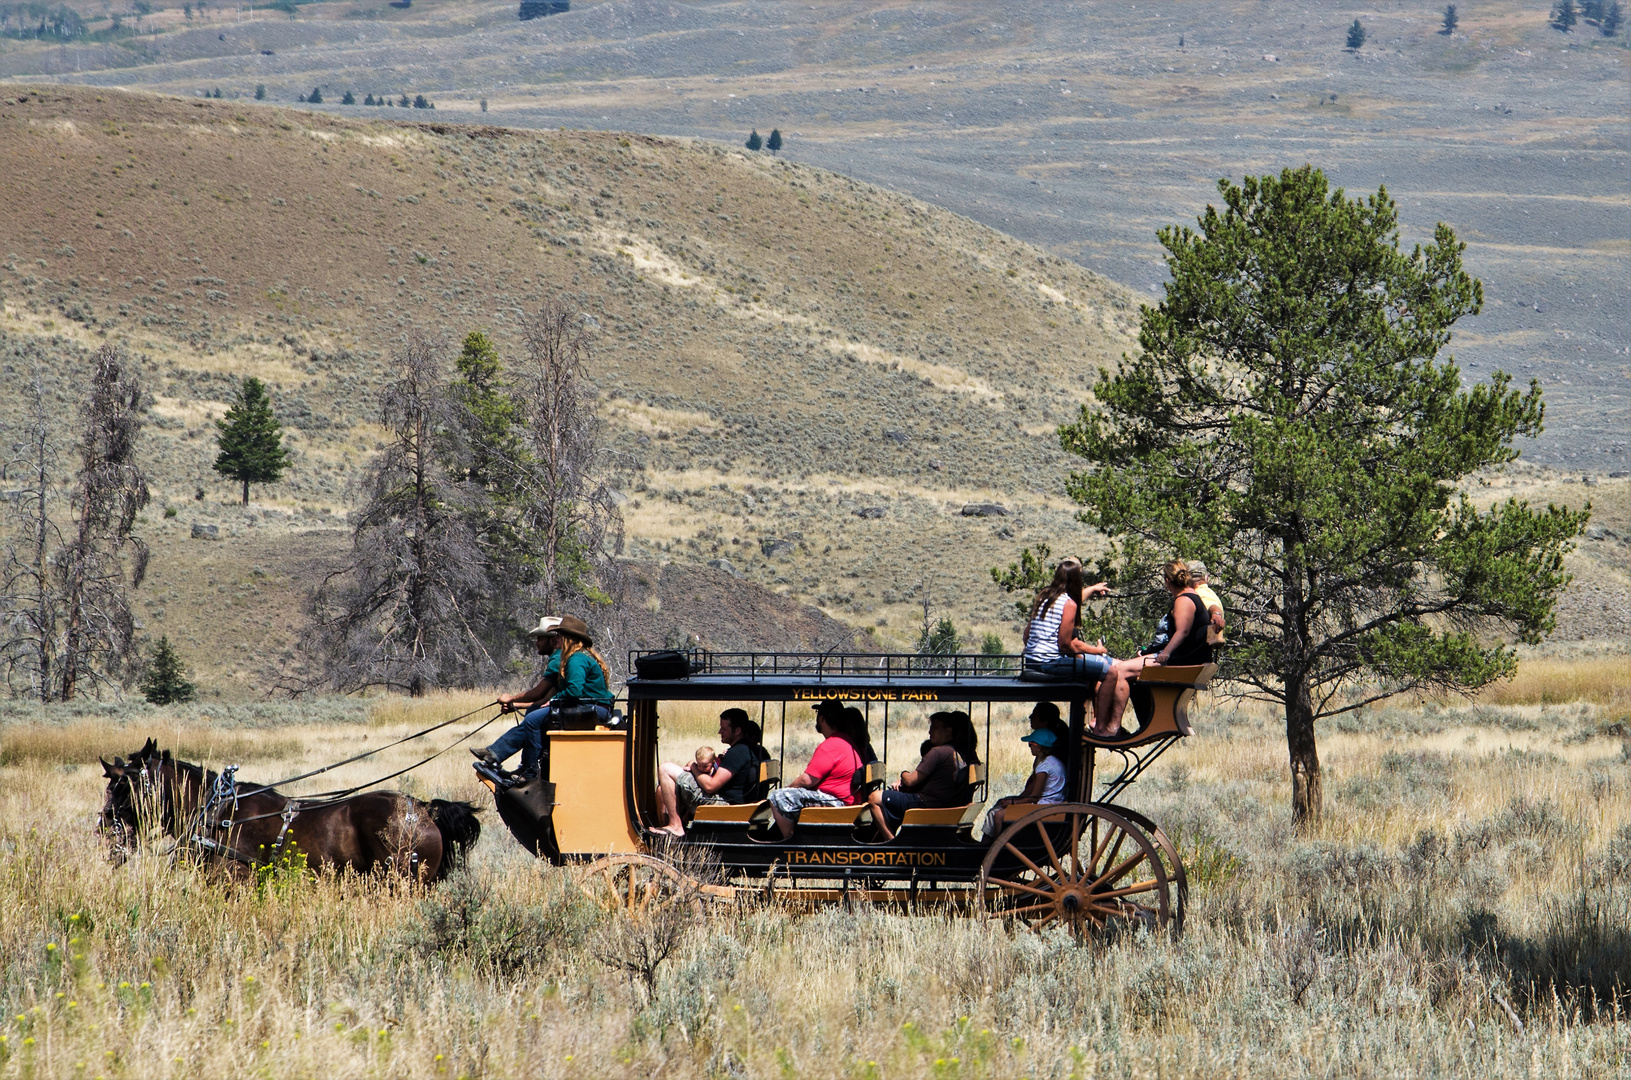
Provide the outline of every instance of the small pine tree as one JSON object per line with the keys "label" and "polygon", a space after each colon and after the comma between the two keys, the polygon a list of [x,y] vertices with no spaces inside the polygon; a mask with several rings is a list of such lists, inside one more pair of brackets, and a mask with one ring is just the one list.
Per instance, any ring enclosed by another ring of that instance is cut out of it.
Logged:
{"label": "small pine tree", "polygon": [[772,152],[779,151],[783,145],[783,140],[779,129],[773,129],[765,143],[765,148]]}
{"label": "small pine tree", "polygon": [[933,656],[947,656],[959,653],[963,643],[961,637],[950,617],[944,617],[932,626],[926,626],[920,634],[917,644],[918,655]]}
{"label": "small pine tree", "polygon": [[1348,30],[1346,38],[1346,49],[1356,52],[1365,44],[1367,33],[1360,21],[1356,18]]}
{"label": "small pine tree", "polygon": [[307,102],[316,104],[324,102],[321,93],[320,88],[314,86],[314,90],[306,97]]}
{"label": "small pine tree", "polygon": [[375,102],[373,95],[370,93],[365,96],[364,103],[365,106],[373,106]]}
{"label": "small pine tree", "polygon": [[1004,646],[1001,638],[996,632],[987,632],[982,636],[980,644],[981,655],[992,656],[1004,655]]}
{"label": "small pine tree", "polygon": [[430,107],[426,98],[422,95],[416,95],[413,101],[412,106],[417,109],[425,109]]}
{"label": "small pine tree", "polygon": [[1578,20],[1578,10],[1572,0],[1560,0],[1553,11],[1551,25],[1556,29],[1562,32],[1571,32]]}
{"label": "small pine tree", "polygon": [[180,659],[168,641],[167,636],[162,636],[154,649],[148,669],[140,681],[139,686],[147,702],[160,705],[193,701],[195,695],[195,685],[188,680]]}
{"label": "small pine tree", "polygon": [[763,145],[763,140],[756,130],[753,130],[746,141],[745,146],[751,151],[759,151]]}
{"label": "small pine tree", "polygon": [[1443,28],[1442,33],[1447,36],[1453,34],[1459,23],[1456,5],[1452,3],[1447,6],[1443,15]]}
{"label": "small pine tree", "polygon": [[266,88],[264,84],[257,84],[254,95],[255,100],[264,100],[266,96]]}
{"label": "small pine tree", "polygon": [[402,93],[397,103],[398,107],[410,107],[411,101],[406,93]]}
{"label": "small pine tree", "polygon": [[264,384],[253,376],[244,379],[237,398],[223,420],[217,420],[219,454],[213,466],[214,470],[242,483],[242,505],[249,504],[249,484],[276,482],[288,466],[287,452],[283,445],[280,425],[273,413]]}
{"label": "small pine tree", "polygon": [[356,105],[356,100],[352,91],[347,90],[344,95],[341,102],[342,105]]}
{"label": "small pine tree", "polygon": [[1602,20],[1601,31],[1604,36],[1615,36],[1623,23],[1623,15],[1620,3],[1615,0],[1610,5]]}
{"label": "small pine tree", "polygon": [[216,99],[222,99],[222,92],[220,88],[216,87],[213,91],[212,97]]}
{"label": "small pine tree", "polygon": [[1578,7],[1580,18],[1589,23],[1599,24],[1604,17],[1606,6],[1604,0],[1582,0]]}
{"label": "small pine tree", "polygon": [[488,101],[485,97],[480,100],[480,111],[483,113],[487,113],[489,108]]}

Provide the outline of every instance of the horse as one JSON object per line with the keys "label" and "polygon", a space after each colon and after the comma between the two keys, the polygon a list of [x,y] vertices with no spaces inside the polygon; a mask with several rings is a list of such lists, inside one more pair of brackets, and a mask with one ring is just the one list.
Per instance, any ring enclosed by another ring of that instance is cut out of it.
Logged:
{"label": "horse", "polygon": [[304,802],[236,779],[231,768],[224,775],[176,758],[151,738],[127,760],[101,761],[108,783],[98,829],[113,840],[113,860],[121,865],[129,855],[129,841],[154,825],[212,862],[227,862],[239,873],[300,859],[312,870],[392,871],[422,882],[445,880],[479,838],[481,826],[472,803],[433,799],[428,804],[396,791],[370,791],[335,799]]}

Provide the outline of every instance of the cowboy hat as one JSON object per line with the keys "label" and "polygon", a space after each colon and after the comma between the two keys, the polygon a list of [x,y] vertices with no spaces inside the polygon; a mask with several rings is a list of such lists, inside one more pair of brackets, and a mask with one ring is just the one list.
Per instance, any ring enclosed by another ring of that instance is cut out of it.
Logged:
{"label": "cowboy hat", "polygon": [[575,616],[569,615],[558,618],[555,630],[557,634],[577,639],[587,646],[592,646],[593,642],[590,630],[586,623]]}
{"label": "cowboy hat", "polygon": [[536,638],[556,635],[562,623],[562,618],[543,614],[540,618],[539,625],[528,632],[529,636]]}

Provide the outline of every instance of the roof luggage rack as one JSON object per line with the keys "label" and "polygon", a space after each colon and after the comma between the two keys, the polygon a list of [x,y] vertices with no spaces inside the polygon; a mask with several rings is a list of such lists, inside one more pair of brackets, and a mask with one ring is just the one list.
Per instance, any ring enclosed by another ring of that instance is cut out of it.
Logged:
{"label": "roof luggage rack", "polygon": [[[1024,672],[1022,655],[951,654],[800,652],[717,652],[699,649],[686,652],[691,675],[728,675],[755,679],[773,677],[800,676],[818,679],[868,677],[889,681],[898,678],[930,678],[954,682],[966,679],[1016,678]],[[673,655],[671,650],[631,650],[629,670],[638,671],[640,659],[664,653]]]}

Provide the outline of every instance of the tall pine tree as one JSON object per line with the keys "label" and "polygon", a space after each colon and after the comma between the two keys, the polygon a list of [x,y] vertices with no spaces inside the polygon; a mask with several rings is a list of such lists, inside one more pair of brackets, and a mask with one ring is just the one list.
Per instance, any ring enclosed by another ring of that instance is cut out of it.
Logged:
{"label": "tall pine tree", "polygon": [[1348,29],[1346,37],[1346,48],[1350,51],[1357,52],[1365,43],[1367,36],[1367,32],[1357,17]]}
{"label": "tall pine tree", "polygon": [[[1512,501],[1479,507],[1467,494],[1464,477],[1515,460],[1514,440],[1541,432],[1543,411],[1538,383],[1521,392],[1501,373],[1467,388],[1446,349],[1456,320],[1481,309],[1482,286],[1462,269],[1462,245],[1443,223],[1426,246],[1400,251],[1396,210],[1386,191],[1352,201],[1306,166],[1236,184],[1219,181],[1224,208],[1207,207],[1198,227],[1161,230],[1172,280],[1160,305],[1141,309],[1140,351],[1102,375],[1078,421],[1059,430],[1063,448],[1090,463],[1066,484],[1084,520],[1113,541],[1105,567],[1129,601],[1151,595],[1148,567],[1175,554],[1204,559],[1238,614],[1221,675],[1247,696],[1279,704],[1286,722],[1294,817],[1303,824],[1319,818],[1322,788],[1315,722],[1399,693],[1470,692],[1517,670],[1511,642],[1537,643],[1554,627],[1553,605],[1568,579],[1562,561],[1588,514]],[[1135,642],[1125,620],[1097,627],[1117,650]]]}
{"label": "tall pine tree", "polygon": [[281,427],[273,413],[265,385],[251,375],[243,381],[238,396],[223,420],[217,421],[219,454],[213,466],[214,470],[242,483],[242,504],[248,506],[250,483],[269,483],[278,481],[288,466],[288,455],[282,441]]}

